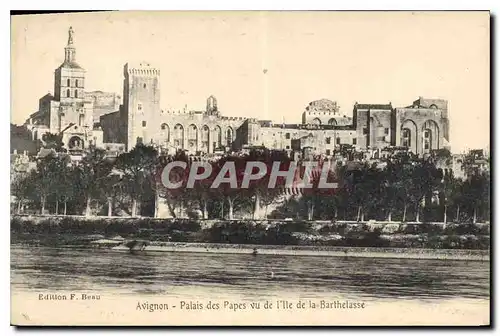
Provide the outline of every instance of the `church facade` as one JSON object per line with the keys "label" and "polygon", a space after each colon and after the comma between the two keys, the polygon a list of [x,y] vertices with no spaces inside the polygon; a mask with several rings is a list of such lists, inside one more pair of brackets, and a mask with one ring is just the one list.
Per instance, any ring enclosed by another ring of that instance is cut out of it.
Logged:
{"label": "church facade", "polygon": [[[32,133],[32,140],[43,140],[45,134],[49,133],[61,136],[64,146],[71,153],[80,153],[92,146],[102,147],[103,141],[103,131],[94,123],[96,106],[100,114],[108,113],[120,105],[113,102],[115,106],[102,106],[96,102],[103,95],[109,95],[109,93],[99,92],[85,92],[86,70],[76,62],[76,51],[73,28],[69,27],[67,44],[64,50],[65,54],[64,61],[54,72],[54,91],[40,98],[38,111],[32,114],[26,121],[24,125]],[[116,99],[120,99],[119,95]]]}

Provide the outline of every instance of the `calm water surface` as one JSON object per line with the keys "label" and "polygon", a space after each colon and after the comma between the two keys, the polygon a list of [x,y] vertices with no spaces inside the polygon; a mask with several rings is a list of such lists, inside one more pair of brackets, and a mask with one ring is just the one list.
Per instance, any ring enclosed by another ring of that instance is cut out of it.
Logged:
{"label": "calm water surface", "polygon": [[191,291],[194,299],[199,298],[200,292],[212,297],[218,293],[240,296],[249,299],[291,293],[299,293],[301,297],[322,298],[326,296],[353,297],[366,299],[388,299],[437,300],[451,298],[489,299],[490,262],[472,261],[417,260],[341,257],[329,257],[244,255],[189,253],[150,253],[142,255],[96,250],[38,247],[11,246],[11,282],[13,291],[27,292],[88,291],[119,295],[158,294],[165,296],[178,296],[181,291],[185,298]]}

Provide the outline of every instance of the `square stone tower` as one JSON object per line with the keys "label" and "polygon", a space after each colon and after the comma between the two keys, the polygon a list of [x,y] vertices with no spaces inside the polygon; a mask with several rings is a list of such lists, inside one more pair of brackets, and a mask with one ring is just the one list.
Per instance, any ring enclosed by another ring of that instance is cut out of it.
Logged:
{"label": "square stone tower", "polygon": [[125,63],[124,70],[123,115],[126,125],[127,134],[126,143],[127,151],[132,149],[138,143],[151,144],[155,134],[160,131],[160,115],[161,111],[160,106],[160,70],[153,67],[147,62],[142,62],[138,64]]}
{"label": "square stone tower", "polygon": [[74,32],[71,26],[68,32],[68,40],[67,45],[65,48],[65,60],[55,71],[54,92],[55,100],[62,103],[83,102],[84,98],[84,91],[85,71],[76,61],[76,49],[74,43]]}

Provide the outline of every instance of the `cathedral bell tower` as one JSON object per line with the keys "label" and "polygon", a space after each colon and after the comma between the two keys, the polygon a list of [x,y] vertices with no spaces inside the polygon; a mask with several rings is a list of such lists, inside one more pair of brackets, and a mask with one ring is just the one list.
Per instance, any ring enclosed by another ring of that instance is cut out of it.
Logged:
{"label": "cathedral bell tower", "polygon": [[84,94],[85,71],[76,61],[76,49],[74,43],[74,31],[72,27],[69,27],[68,34],[67,46],[64,48],[65,52],[64,62],[55,70],[55,88],[54,93],[56,101],[67,102],[83,102]]}
{"label": "cathedral bell tower", "polygon": [[93,127],[93,103],[85,100],[85,71],[76,61],[76,53],[74,31],[72,27],[69,26],[67,44],[64,50],[64,62],[55,70],[54,83],[54,98],[50,115],[50,131],[56,133],[64,131],[68,133],[67,127],[72,127],[71,133],[79,132],[81,143],[86,143],[87,139],[85,133],[89,133]]}

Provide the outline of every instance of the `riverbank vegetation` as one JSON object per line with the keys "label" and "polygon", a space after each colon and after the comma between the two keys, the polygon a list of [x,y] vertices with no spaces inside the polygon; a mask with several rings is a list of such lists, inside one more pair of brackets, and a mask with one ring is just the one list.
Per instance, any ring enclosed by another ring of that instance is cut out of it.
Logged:
{"label": "riverbank vegetation", "polygon": [[298,221],[291,222],[275,221],[259,221],[243,220],[239,221],[178,219],[159,219],[101,218],[87,219],[83,217],[50,217],[14,216],[11,220],[12,243],[33,243],[53,246],[83,244],[92,240],[119,237],[126,239],[144,239],[148,241],[237,244],[282,245],[377,247],[407,248],[458,249],[488,249],[490,245],[490,226],[485,224],[449,224],[445,226],[439,223],[430,224],[369,222],[363,223],[354,222]]}
{"label": "riverbank vegetation", "polygon": [[425,159],[415,157],[409,151],[375,161],[365,160],[335,161],[336,169],[328,175],[329,181],[335,180],[340,186],[335,189],[321,189],[317,187],[319,176],[312,176],[313,188],[297,190],[286,188],[284,179],[279,178],[275,188],[268,188],[269,174],[263,178],[252,182],[247,189],[233,188],[223,184],[218,188],[210,188],[211,183],[225,162],[231,161],[235,163],[240,184],[247,161],[260,161],[269,166],[278,160],[281,164],[281,170],[286,170],[292,161],[285,152],[269,150],[253,151],[249,153],[228,155],[209,161],[213,171],[212,175],[203,181],[197,181],[192,188],[185,188],[186,176],[182,171],[174,172],[175,178],[184,183],[182,188],[168,190],[161,183],[161,170],[168,161],[186,161],[188,171],[195,160],[181,152],[173,156],[160,155],[153,147],[140,145],[114,159],[107,158],[102,150],[94,149],[76,164],[63,154],[51,155],[38,159],[35,169],[16,174],[12,177],[13,213],[22,214],[31,213],[97,216],[164,217],[159,211],[162,204],[168,209],[167,217],[184,217],[208,219],[259,218],[320,220],[350,220],[361,221],[372,220],[460,223],[490,222],[490,177],[488,172],[471,174],[464,180],[453,177],[453,170],[436,166],[437,159],[444,159],[451,154],[445,150]]}

